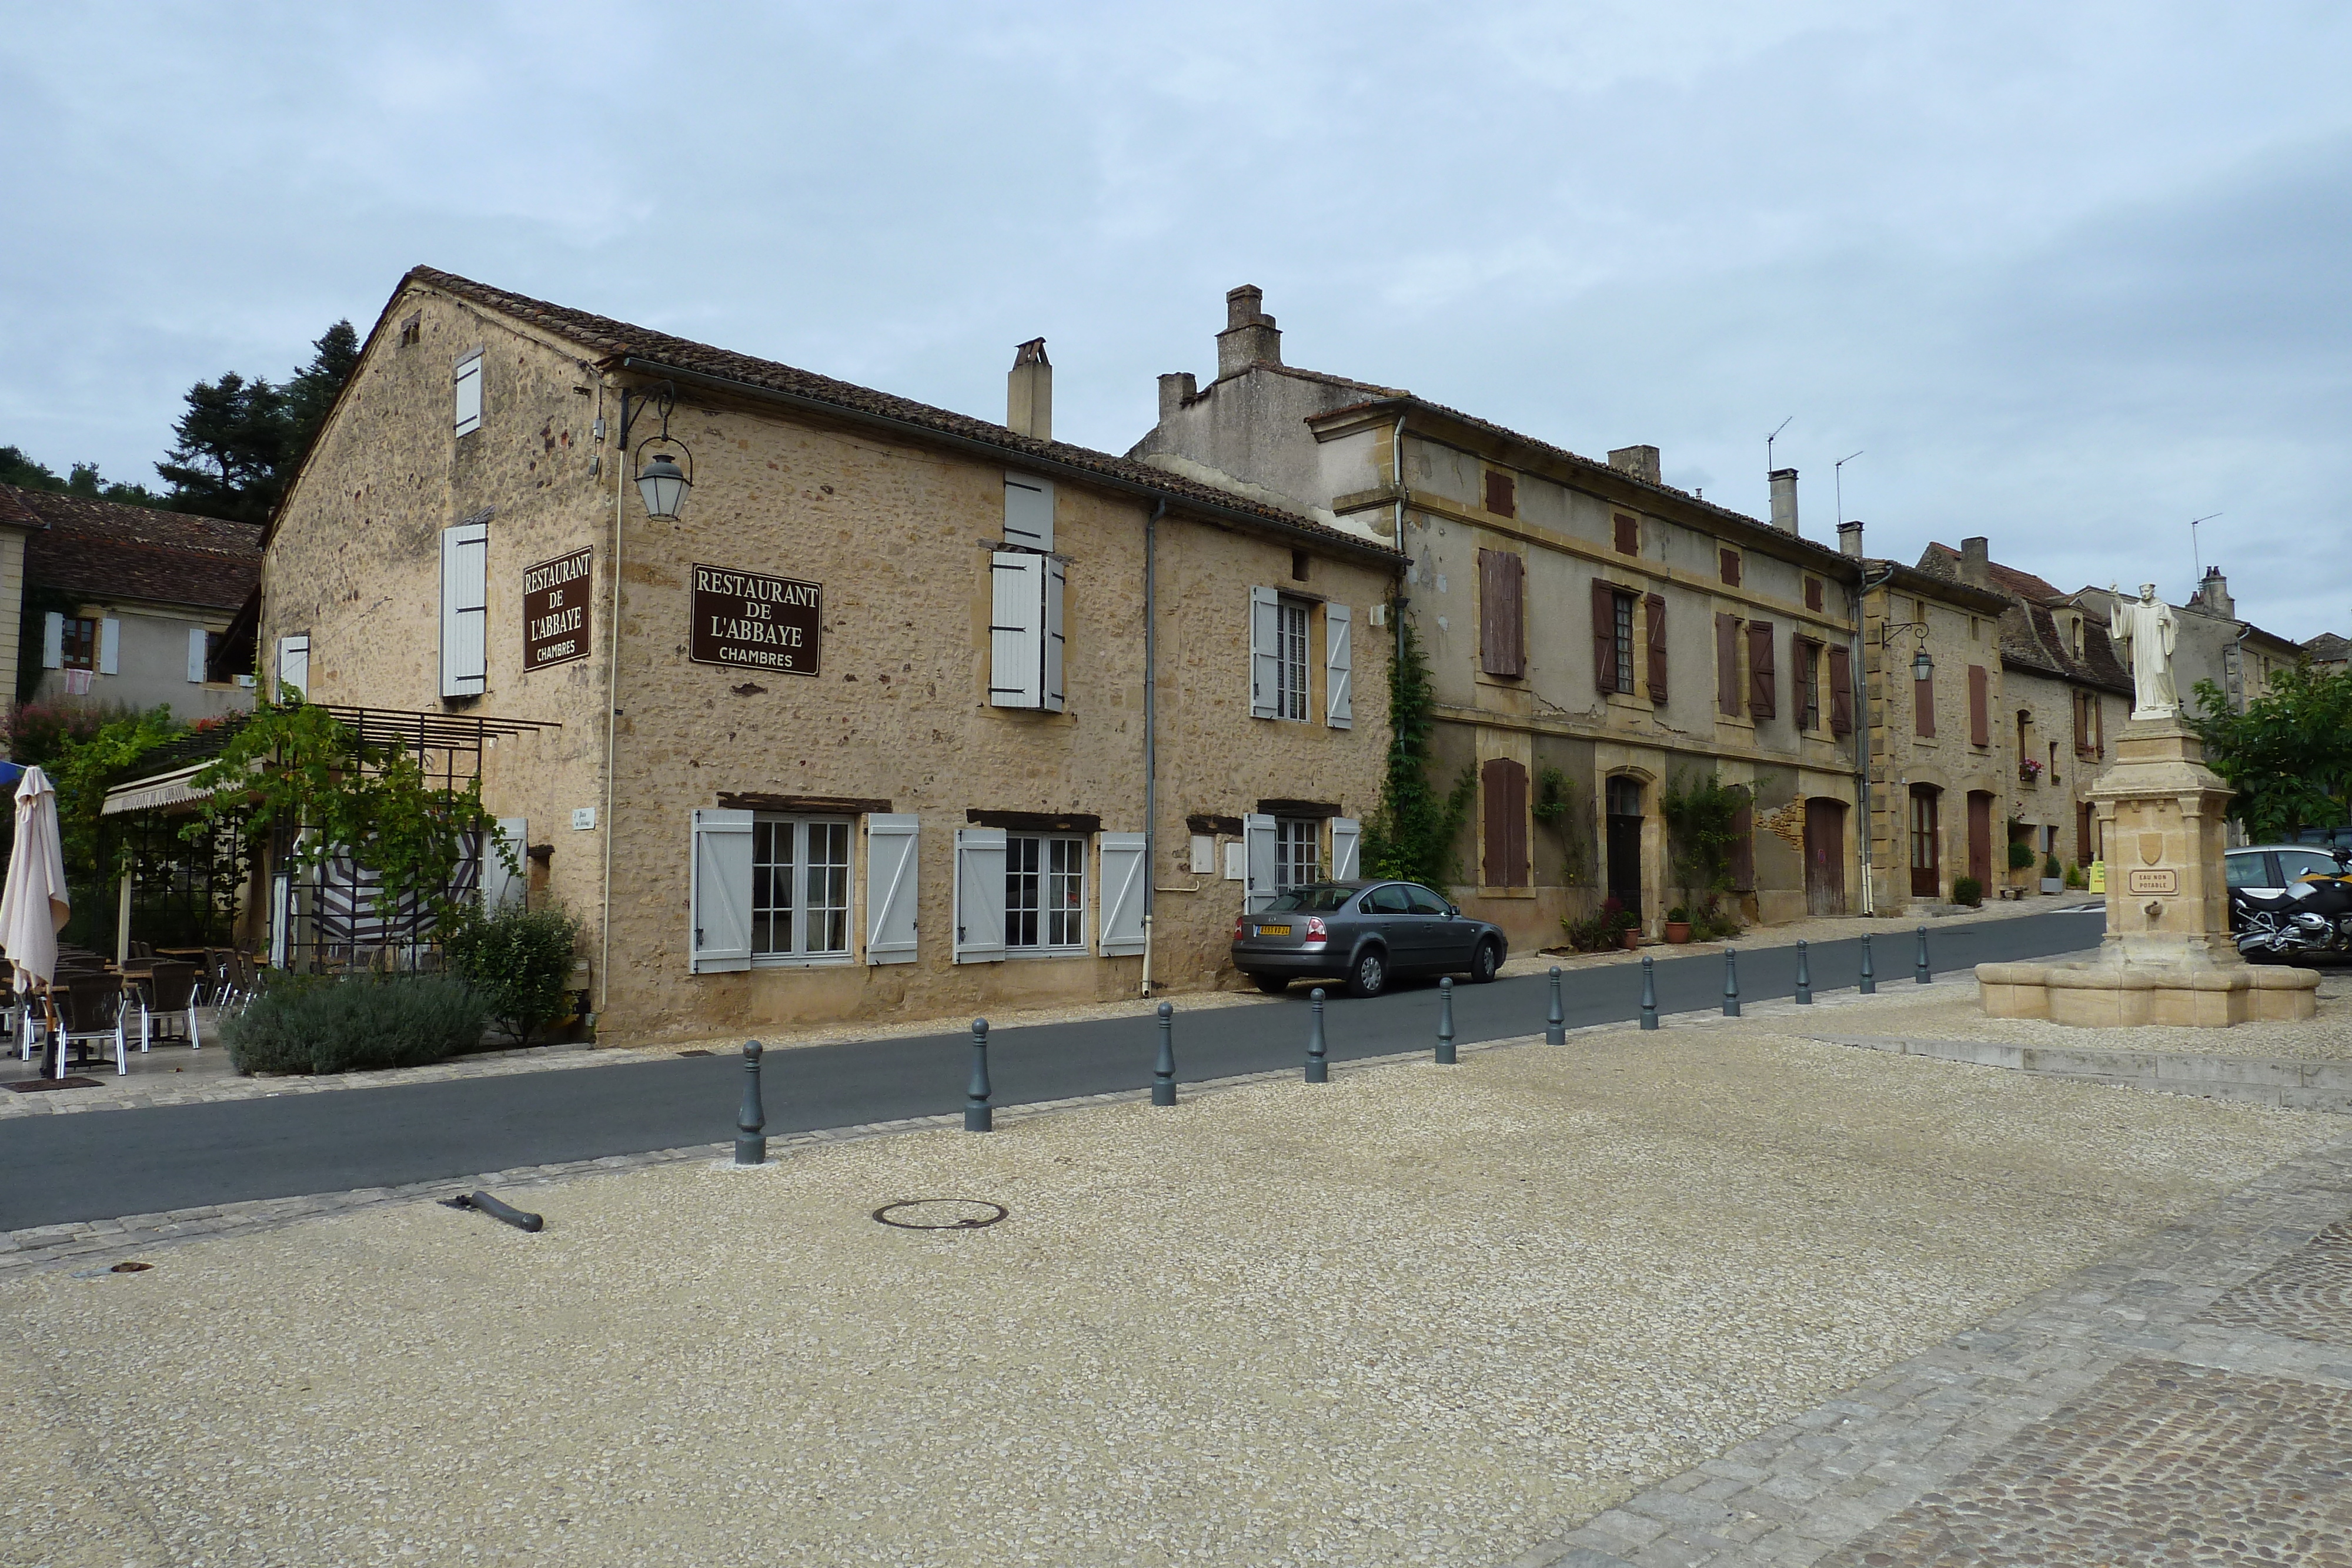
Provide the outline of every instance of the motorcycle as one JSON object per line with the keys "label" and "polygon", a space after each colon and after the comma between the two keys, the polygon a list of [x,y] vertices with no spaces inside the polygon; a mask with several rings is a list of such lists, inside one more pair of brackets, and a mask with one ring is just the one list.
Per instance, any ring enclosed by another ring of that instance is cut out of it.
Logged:
{"label": "motorcycle", "polygon": [[2352,956],[2352,849],[2334,849],[2335,873],[2309,873],[2276,895],[2258,895],[2236,889],[2230,893],[2231,921],[2239,954],[2250,961],[2286,961],[2305,955]]}

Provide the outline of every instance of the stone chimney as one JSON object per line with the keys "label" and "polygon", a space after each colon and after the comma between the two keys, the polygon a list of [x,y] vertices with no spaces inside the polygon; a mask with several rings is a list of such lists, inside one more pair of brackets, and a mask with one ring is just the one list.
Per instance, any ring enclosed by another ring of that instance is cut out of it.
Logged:
{"label": "stone chimney", "polygon": [[1987,590],[1992,587],[1989,557],[1989,538],[1984,536],[1963,538],[1961,544],[1960,579],[1964,583]]}
{"label": "stone chimney", "polygon": [[1793,535],[1800,534],[1797,492],[1798,471],[1792,467],[1771,471],[1769,476],[1770,490],[1769,523],[1772,527]]}
{"label": "stone chimney", "polygon": [[1158,379],[1159,402],[1159,420],[1163,424],[1174,417],[1198,395],[1196,376],[1191,372],[1162,373]]}
{"label": "stone chimney", "polygon": [[2218,616],[2234,619],[2234,601],[2229,591],[2225,575],[2217,567],[2208,569],[2198,591],[2199,602],[2209,612]]}
{"label": "stone chimney", "polygon": [[1217,336],[1219,379],[1226,378],[1259,362],[1281,364],[1280,336],[1274,318],[1262,312],[1263,290],[1255,285],[1243,285],[1228,291],[1228,328]]}
{"label": "stone chimney", "polygon": [[1018,345],[1015,362],[1008,375],[1008,413],[1005,425],[1015,433],[1050,441],[1052,437],[1052,369],[1045,349],[1045,339],[1037,338]]}
{"label": "stone chimney", "polygon": [[1608,456],[1609,466],[1653,484],[1662,484],[1659,449],[1653,445],[1636,445],[1610,451]]}
{"label": "stone chimney", "polygon": [[1837,528],[1839,549],[1841,554],[1860,559],[1864,553],[1864,524],[1859,520],[1847,520],[1840,523]]}

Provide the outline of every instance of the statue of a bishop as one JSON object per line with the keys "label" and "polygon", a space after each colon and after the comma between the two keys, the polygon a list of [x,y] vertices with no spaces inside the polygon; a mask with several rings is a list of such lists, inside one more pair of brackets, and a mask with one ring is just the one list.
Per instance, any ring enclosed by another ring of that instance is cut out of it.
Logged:
{"label": "statue of a bishop", "polygon": [[2171,668],[2178,625],[2171,607],[2158,598],[2155,584],[2142,584],[2137,601],[2116,597],[2110,621],[2110,632],[2119,647],[2127,642],[2135,692],[2133,720],[2176,717],[2182,708]]}

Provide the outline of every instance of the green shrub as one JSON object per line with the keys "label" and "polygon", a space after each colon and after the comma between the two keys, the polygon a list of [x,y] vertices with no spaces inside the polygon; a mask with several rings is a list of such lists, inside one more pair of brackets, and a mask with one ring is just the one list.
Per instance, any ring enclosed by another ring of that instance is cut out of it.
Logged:
{"label": "green shrub", "polygon": [[2008,851],[2009,863],[2011,870],[2021,870],[2032,866],[2035,858],[2034,852],[2030,844],[2022,841],[2011,841]]}
{"label": "green shrub", "polygon": [[2082,888],[2085,886],[2087,879],[2082,868],[2077,864],[2070,862],[2066,867],[2064,880],[2067,886],[2071,888]]}
{"label": "green shrub", "polygon": [[1955,879],[1952,896],[1955,903],[1971,907],[1980,907],[1984,890],[1982,883],[1973,877],[1964,875]]}
{"label": "green shrub", "polygon": [[240,1073],[329,1073],[428,1064],[479,1045],[487,1014],[483,1001],[461,980],[447,977],[280,977],[240,1013],[224,1019],[220,1029],[233,1064]]}
{"label": "green shrub", "polygon": [[572,974],[580,931],[578,923],[562,911],[509,906],[488,913],[465,911],[443,930],[443,949],[452,971],[470,983],[502,1031],[518,1043],[526,1043],[535,1029],[563,1012],[563,996]]}
{"label": "green shrub", "polygon": [[2050,879],[2059,879],[2062,875],[2061,862],[2054,854],[2045,856],[2042,871],[2043,877]]}
{"label": "green shrub", "polygon": [[1597,915],[1585,919],[1563,917],[1561,922],[1567,945],[1576,952],[1593,952],[1621,946],[1612,917],[1605,915]]}
{"label": "green shrub", "polygon": [[1667,912],[1666,919],[1669,923],[1686,924],[1690,922],[1690,913],[1686,906],[1677,904]]}

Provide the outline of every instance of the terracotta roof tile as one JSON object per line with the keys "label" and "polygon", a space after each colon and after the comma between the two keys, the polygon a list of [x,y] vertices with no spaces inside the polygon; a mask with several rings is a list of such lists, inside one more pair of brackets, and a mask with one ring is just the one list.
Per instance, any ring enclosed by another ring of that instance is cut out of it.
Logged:
{"label": "terracotta roof tile", "polygon": [[234,610],[245,601],[260,579],[262,530],[255,525],[128,506],[79,497],[0,486],[0,507],[12,503],[41,525],[26,538],[26,581],[107,599],[131,599]]}

